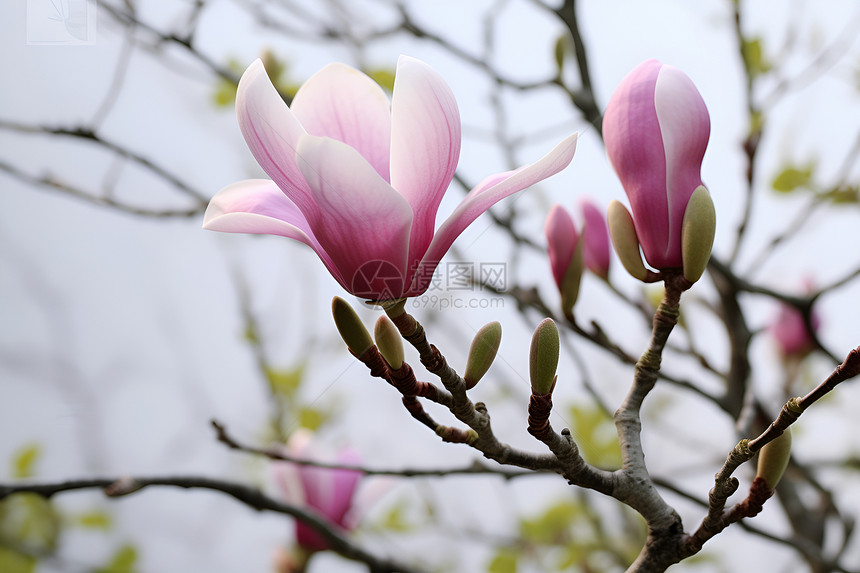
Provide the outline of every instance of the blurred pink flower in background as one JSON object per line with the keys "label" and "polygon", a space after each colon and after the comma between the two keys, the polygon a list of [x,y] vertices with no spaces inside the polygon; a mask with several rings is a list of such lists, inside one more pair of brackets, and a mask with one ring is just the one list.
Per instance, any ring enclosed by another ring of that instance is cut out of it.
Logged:
{"label": "blurred pink flower in background", "polygon": [[[309,508],[317,512],[333,526],[348,531],[355,527],[358,517],[352,509],[355,492],[363,475],[361,472],[351,470],[322,468],[285,462],[273,462],[273,472],[275,481],[286,501],[293,504]],[[290,439],[285,451],[292,457],[310,460],[320,461],[312,441],[312,433],[305,431],[297,431]],[[308,554],[329,548],[326,542],[316,531],[297,519],[295,525],[296,544]],[[360,458],[356,451],[350,448],[339,450],[334,463],[351,466],[360,464]]]}
{"label": "blurred pink flower in background", "polygon": [[[815,347],[815,343],[807,328],[802,312],[795,307],[784,302],[780,302],[779,309],[775,317],[767,328],[776,343],[777,349],[783,359],[801,359],[807,356]],[[820,315],[813,309],[810,315],[810,325],[813,332],[817,332],[821,325]],[[805,280],[805,288],[808,293],[814,288],[811,280]]]}
{"label": "blurred pink flower in background", "polygon": [[330,64],[306,81],[288,107],[272,85],[260,60],[255,61],[243,75],[237,91],[236,110],[241,131],[254,157],[272,180],[246,180],[220,190],[211,201],[204,218],[204,228],[216,231],[281,235],[304,243],[313,249],[339,284],[353,295],[375,301],[419,295],[429,287],[435,267],[464,229],[496,202],[559,172],[570,163],[576,148],[576,135],[570,136],[539,161],[516,170],[489,176],[471,190],[439,228],[435,229],[437,210],[457,168],[462,138],[459,111],[451,89],[435,71],[420,61],[403,55],[398,61],[391,104],[382,88],[363,73],[343,64]]}
{"label": "blurred pink flower in background", "polygon": [[608,156],[628,196],[636,233],[648,264],[655,269],[682,268],[682,254],[682,225],[689,200],[694,191],[702,185],[701,166],[710,133],[709,115],[702,97],[690,79],[681,70],[652,59],[637,66],[619,84],[608,103],[603,120],[603,132]]}

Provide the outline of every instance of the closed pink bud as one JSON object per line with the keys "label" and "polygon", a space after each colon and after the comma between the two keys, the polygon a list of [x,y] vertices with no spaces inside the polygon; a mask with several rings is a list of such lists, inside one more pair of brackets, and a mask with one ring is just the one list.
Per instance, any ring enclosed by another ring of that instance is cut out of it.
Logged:
{"label": "closed pink bud", "polygon": [[692,194],[701,184],[701,165],[710,134],[710,120],[704,101],[692,81],[681,70],[649,59],[633,69],[621,82],[611,97],[604,116],[603,133],[608,156],[628,196],[637,235],[648,264],[657,269],[682,268],[682,226],[687,205]]}
{"label": "closed pink bud", "polygon": [[569,213],[560,205],[554,205],[547,216],[544,229],[547,242],[547,248],[551,269],[557,286],[561,290],[563,286],[565,276],[574,256],[580,239],[573,220]]}
{"label": "closed pink bud", "polygon": [[545,222],[545,234],[547,241],[547,248],[550,265],[557,286],[562,296],[562,309],[566,316],[570,315],[578,295],[583,267],[583,251],[580,236],[570,215],[561,205],[554,205],[550,211]]}
{"label": "closed pink bud", "polygon": [[584,226],[582,232],[582,236],[584,251],[584,262],[587,269],[604,279],[608,279],[610,264],[610,242],[606,220],[601,210],[589,199],[582,199],[580,203],[584,220]]}

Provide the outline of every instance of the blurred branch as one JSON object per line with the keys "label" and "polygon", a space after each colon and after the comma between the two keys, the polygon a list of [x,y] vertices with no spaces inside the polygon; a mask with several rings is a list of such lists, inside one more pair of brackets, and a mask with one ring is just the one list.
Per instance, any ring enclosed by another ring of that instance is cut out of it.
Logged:
{"label": "blurred branch", "polygon": [[[228,68],[221,65],[197,49],[193,43],[195,31],[193,27],[181,35],[170,32],[163,32],[151,25],[140,20],[127,3],[125,9],[119,8],[103,0],[99,0],[99,6],[117,22],[129,28],[142,30],[155,38],[156,42],[153,47],[166,43],[176,45],[180,47],[216,75],[234,84],[238,84],[239,77]],[[200,7],[195,9],[198,18]],[[197,17],[190,22],[197,22]]]}
{"label": "blurred branch", "polygon": [[27,184],[52,189],[61,193],[99,205],[113,208],[125,213],[133,215],[157,218],[188,218],[201,215],[206,205],[184,209],[152,209],[130,205],[105,196],[101,197],[93,195],[88,192],[65,183],[49,175],[35,176],[24,172],[15,167],[0,160],[0,170]]}
{"label": "blurred branch", "polygon": [[101,488],[107,497],[120,497],[132,494],[148,487],[176,487],[186,489],[203,489],[223,493],[258,511],[269,511],[294,517],[310,527],[326,541],[332,550],[349,559],[365,563],[370,571],[376,573],[398,573],[418,572],[413,568],[372,554],[357,545],[315,512],[270,498],[257,489],[237,483],[202,477],[177,476],[173,477],[134,477],[81,479],[50,483],[0,484],[0,501],[16,493],[33,493],[48,499],[58,494],[71,491]]}
{"label": "blurred branch", "polygon": [[208,202],[208,195],[195,189],[165,168],[122,145],[106,138],[90,128],[83,126],[69,128],[38,125],[28,125],[0,119],[0,129],[22,133],[64,137],[79,139],[107,150],[123,158],[130,160],[163,179],[182,193],[196,200],[199,206],[200,213]]}
{"label": "blurred branch", "polygon": [[276,448],[260,448],[246,445],[239,442],[230,435],[224,425],[216,420],[212,420],[212,425],[216,431],[218,440],[230,448],[245,453],[262,456],[274,460],[288,462],[300,465],[337,470],[347,470],[360,472],[367,476],[388,476],[409,478],[418,477],[443,477],[457,475],[489,475],[498,476],[508,480],[521,477],[539,475],[546,472],[536,471],[515,471],[492,468],[478,460],[467,466],[456,468],[448,468],[426,469],[422,468],[386,469],[370,468],[363,466],[322,462],[308,459],[300,458],[287,454],[285,450]]}
{"label": "blurred branch", "polygon": [[586,48],[580,28],[576,12],[576,0],[565,0],[560,8],[552,10],[561,20],[569,32],[574,44],[574,49],[580,81],[580,87],[576,90],[568,90],[572,104],[582,112],[587,121],[595,127],[597,133],[602,137],[602,114],[595,95],[591,78]]}

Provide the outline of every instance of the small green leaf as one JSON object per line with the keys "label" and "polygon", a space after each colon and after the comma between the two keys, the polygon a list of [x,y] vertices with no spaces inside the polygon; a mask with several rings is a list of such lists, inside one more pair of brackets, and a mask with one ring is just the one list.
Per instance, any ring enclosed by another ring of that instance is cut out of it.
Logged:
{"label": "small green leaf", "polygon": [[558,75],[561,75],[565,60],[568,53],[572,51],[571,40],[569,34],[565,33],[559,36],[554,45],[554,54]]}
{"label": "small green leaf", "polygon": [[518,569],[518,563],[519,555],[514,549],[504,547],[499,549],[489,564],[487,569],[488,573],[516,573]]}
{"label": "small green leaf", "polygon": [[303,363],[294,368],[278,369],[266,368],[265,373],[266,377],[273,395],[283,396],[291,399],[296,393],[300,387],[303,380],[305,368],[305,364]]}
{"label": "small green leaf", "polygon": [[20,553],[10,548],[0,545],[0,570],[4,573],[34,573],[37,563],[37,559],[32,556]]}
{"label": "small green leaf", "polygon": [[232,82],[222,79],[217,84],[213,97],[216,107],[226,107],[231,105],[235,102],[237,89],[237,85]]}
{"label": "small green leaf", "polygon": [[596,406],[588,407],[576,405],[570,409],[570,416],[573,431],[582,454],[586,461],[599,467],[608,468],[616,468],[621,466],[621,453],[613,420],[609,415]]}
{"label": "small green leaf", "polygon": [[137,551],[133,545],[123,545],[117,550],[106,565],[96,570],[94,573],[136,573],[139,571],[137,567]]}
{"label": "small green leaf", "polygon": [[25,479],[35,477],[35,466],[41,454],[41,450],[39,444],[33,443],[22,448],[15,454],[12,474],[15,479]]}
{"label": "small green leaf", "polygon": [[107,531],[112,527],[112,520],[109,513],[99,510],[92,510],[92,511],[81,513],[75,517],[75,523],[80,526],[89,529],[93,529]]}
{"label": "small green leaf", "polygon": [[835,204],[855,204],[860,202],[860,188],[856,185],[852,186],[846,184],[842,184],[821,193],[820,197],[830,201]]}
{"label": "small green leaf", "polygon": [[44,498],[34,493],[20,493],[9,496],[0,503],[0,539],[8,539],[34,549],[36,551],[49,553],[54,551],[57,545],[61,524],[61,517],[50,502]]}
{"label": "small green leaf", "polygon": [[548,508],[543,514],[531,519],[523,519],[520,524],[520,537],[532,543],[546,545],[562,545],[570,539],[570,527],[576,517],[582,511],[579,504],[571,501],[562,501]]}
{"label": "small green leaf", "polygon": [[405,502],[400,502],[390,509],[384,516],[381,521],[381,526],[384,530],[392,532],[403,533],[410,531],[415,528],[408,522],[405,516],[407,507]]}
{"label": "small green leaf", "polygon": [[390,93],[393,92],[395,76],[394,70],[387,68],[371,68],[364,71],[366,74],[383,88]]}
{"label": "small green leaf", "polygon": [[743,39],[742,46],[742,56],[747,70],[750,76],[755,77],[766,73],[773,68],[765,56],[761,38],[755,38]]}
{"label": "small green leaf", "polygon": [[316,431],[328,420],[328,415],[322,411],[309,407],[302,407],[299,411],[299,423],[301,427],[306,428],[312,431]]}
{"label": "small green leaf", "polygon": [[772,185],[773,189],[779,192],[788,193],[803,187],[808,187],[811,181],[815,165],[809,162],[805,167],[791,166],[786,166],[774,179]]}

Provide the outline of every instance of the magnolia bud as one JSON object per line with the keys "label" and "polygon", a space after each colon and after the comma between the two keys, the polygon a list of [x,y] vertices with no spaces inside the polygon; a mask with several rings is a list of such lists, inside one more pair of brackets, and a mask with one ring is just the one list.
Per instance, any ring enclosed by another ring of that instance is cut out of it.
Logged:
{"label": "magnolia bud", "polygon": [[682,256],[684,277],[692,283],[697,281],[705,271],[710,257],[715,235],[716,215],[713,203],[708,190],[701,184],[695,190],[691,196],[685,211],[682,224]]}
{"label": "magnolia bud", "polygon": [[332,303],[332,311],[335,323],[340,334],[347,346],[355,356],[360,356],[370,348],[373,344],[370,334],[364,326],[354,309],[344,300],[338,297],[334,297]]}
{"label": "magnolia bud", "polygon": [[492,364],[499,348],[502,334],[500,322],[494,321],[482,327],[477,333],[472,341],[467,360],[464,377],[467,389],[473,388],[486,373]]}
{"label": "magnolia bud", "polygon": [[529,364],[529,370],[532,393],[538,395],[546,395],[551,393],[555,384],[556,374],[559,358],[560,344],[558,328],[552,319],[547,318],[540,323],[535,331],[531,342]]}
{"label": "magnolia bud", "polygon": [[566,316],[571,316],[573,307],[578,296],[584,266],[583,257],[583,242],[569,213],[561,205],[555,205],[550,211],[546,219],[544,230],[547,240],[547,250],[553,275],[561,296],[562,310]]}
{"label": "magnolia bud", "polygon": [[643,281],[647,278],[648,272],[642,260],[639,242],[633,219],[626,207],[617,200],[612,200],[609,205],[607,217],[607,222],[613,246],[623,266],[633,277]]}
{"label": "magnolia bud", "polygon": [[787,428],[782,434],[770,442],[763,446],[759,453],[756,478],[762,478],[771,490],[775,488],[780,480],[786,469],[789,462],[790,456],[792,438],[790,428]]}
{"label": "magnolia bud", "polygon": [[402,367],[404,359],[404,349],[402,340],[399,332],[391,320],[385,315],[381,315],[376,322],[374,330],[374,337],[377,346],[384,359],[393,370],[398,370]]}

